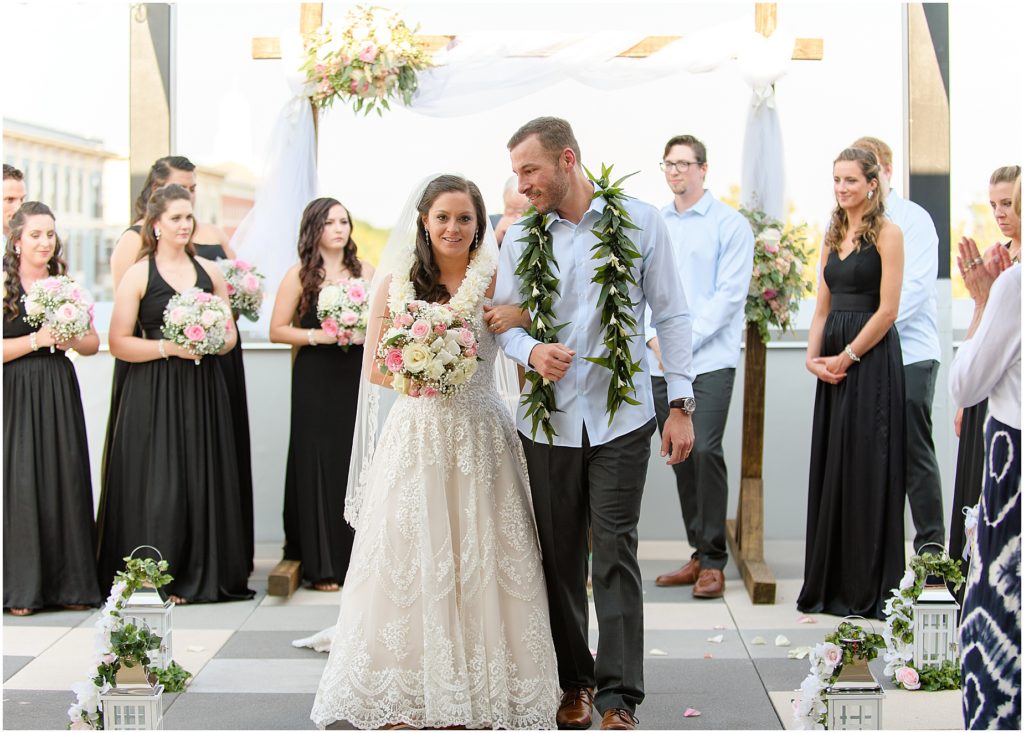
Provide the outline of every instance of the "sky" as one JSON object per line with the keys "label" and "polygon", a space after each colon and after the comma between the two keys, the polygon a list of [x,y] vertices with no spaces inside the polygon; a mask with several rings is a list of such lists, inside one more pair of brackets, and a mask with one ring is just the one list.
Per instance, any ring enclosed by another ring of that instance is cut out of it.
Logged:
{"label": "sky", "polygon": [[[613,93],[566,82],[533,95],[459,117],[429,117],[400,108],[379,117],[358,117],[340,105],[323,116],[320,127],[320,193],[340,198],[358,218],[389,228],[413,185],[428,173],[460,171],[480,184],[491,210],[499,210],[502,185],[511,172],[505,142],[520,124],[543,113],[566,117],[574,126],[587,164],[613,163],[620,172],[638,171],[627,192],[660,205],[669,200],[658,165],[665,139],[686,132],[704,140],[709,152],[708,188],[722,195],[738,182],[749,89],[733,68],[702,74],[683,74]],[[902,11],[896,2],[781,2],[778,8],[779,27],[797,36],[824,38],[825,60],[795,62],[776,88],[785,148],[787,199],[798,219],[821,225],[832,207],[831,162],[838,151],[861,134],[887,139],[896,152],[895,181],[903,178]],[[288,96],[281,61],[251,60],[251,38],[297,32],[298,3],[183,2],[176,5],[176,151],[210,167],[233,161],[260,172],[272,123]],[[54,3],[37,1],[4,4],[0,10],[5,36],[0,55],[4,70],[32,58],[32,73],[2,75],[2,115],[102,139],[109,150],[128,152],[127,83],[129,5],[122,3]],[[1024,65],[1024,3],[954,2],[951,7],[952,181],[953,221],[969,218],[969,204],[987,200],[987,179],[994,167],[1022,161]],[[616,27],[656,35],[681,35],[728,21],[753,23],[754,3],[419,2],[387,2],[424,33],[454,34],[493,30],[517,35],[538,29],[587,33]],[[324,21],[340,20],[349,4],[327,3]]]}

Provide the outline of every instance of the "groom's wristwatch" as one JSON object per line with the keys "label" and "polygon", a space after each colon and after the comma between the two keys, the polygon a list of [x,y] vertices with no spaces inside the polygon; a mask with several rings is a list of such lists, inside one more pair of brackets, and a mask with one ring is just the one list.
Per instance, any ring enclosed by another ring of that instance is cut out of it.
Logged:
{"label": "groom's wristwatch", "polygon": [[686,397],[672,400],[669,404],[670,408],[679,409],[683,411],[683,413],[689,416],[695,412],[696,404],[694,397]]}

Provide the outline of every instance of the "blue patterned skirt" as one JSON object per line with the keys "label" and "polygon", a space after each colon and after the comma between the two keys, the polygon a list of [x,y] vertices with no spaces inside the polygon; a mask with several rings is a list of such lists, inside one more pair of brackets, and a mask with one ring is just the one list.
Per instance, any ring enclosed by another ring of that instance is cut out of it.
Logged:
{"label": "blue patterned skirt", "polygon": [[1021,645],[1021,510],[1020,499],[1021,477],[1021,431],[1003,424],[990,416],[985,425],[985,472],[976,538],[969,571],[960,631],[964,720],[966,729],[1020,729],[1021,717],[1020,663]]}

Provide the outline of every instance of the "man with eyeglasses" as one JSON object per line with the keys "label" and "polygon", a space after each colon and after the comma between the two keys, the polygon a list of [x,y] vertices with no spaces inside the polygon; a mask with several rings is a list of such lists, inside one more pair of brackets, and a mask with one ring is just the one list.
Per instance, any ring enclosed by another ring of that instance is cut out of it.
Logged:
{"label": "man with eyeglasses", "polygon": [[[728,559],[725,527],[728,483],[722,443],[740,351],[746,299],[753,267],[754,239],[750,225],[742,215],[713,196],[704,186],[708,165],[704,143],[691,135],[680,135],[667,141],[661,166],[674,200],[661,210],[671,235],[680,279],[691,307],[695,410],[692,415],[696,440],[688,461],[673,466],[688,542],[696,551],[680,570],[657,577],[657,586],[693,585],[694,598],[719,598],[725,593],[724,568]],[[648,355],[659,430],[669,414],[666,383],[661,370],[661,354],[656,332],[647,321]]]}

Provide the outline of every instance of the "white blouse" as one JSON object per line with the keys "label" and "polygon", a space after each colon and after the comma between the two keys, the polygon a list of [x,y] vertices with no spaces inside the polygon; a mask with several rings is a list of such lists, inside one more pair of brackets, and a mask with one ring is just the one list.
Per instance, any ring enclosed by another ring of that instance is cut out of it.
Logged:
{"label": "white blouse", "polygon": [[973,337],[962,344],[953,363],[950,373],[950,394],[958,407],[968,407],[976,404],[987,397],[989,413],[997,420],[1016,429],[1021,429],[1021,264],[1016,264],[1001,274],[992,286],[988,301],[979,326]]}

